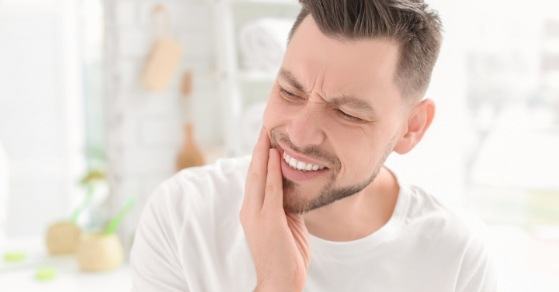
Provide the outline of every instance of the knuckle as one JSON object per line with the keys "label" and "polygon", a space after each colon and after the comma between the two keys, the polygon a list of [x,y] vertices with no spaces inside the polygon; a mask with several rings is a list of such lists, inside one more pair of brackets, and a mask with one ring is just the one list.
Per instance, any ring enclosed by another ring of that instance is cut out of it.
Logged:
{"label": "knuckle", "polygon": [[239,218],[243,217],[246,212],[246,207],[247,206],[243,205],[240,210],[239,213]]}
{"label": "knuckle", "polygon": [[241,213],[240,212],[239,219],[242,225],[246,224],[245,223],[245,216]]}
{"label": "knuckle", "polygon": [[254,219],[253,216],[254,218],[253,212],[247,208],[243,208],[239,213],[239,219],[241,223],[241,224],[245,226],[250,224]]}
{"label": "knuckle", "polygon": [[246,225],[248,221],[247,215],[246,211],[241,211],[239,214],[239,218],[241,223],[244,225]]}

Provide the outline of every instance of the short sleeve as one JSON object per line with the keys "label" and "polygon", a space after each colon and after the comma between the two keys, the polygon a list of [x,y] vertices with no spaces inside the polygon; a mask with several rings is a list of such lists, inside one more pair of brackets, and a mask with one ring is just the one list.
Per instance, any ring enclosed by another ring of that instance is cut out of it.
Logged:
{"label": "short sleeve", "polygon": [[474,237],[468,243],[464,252],[458,277],[455,292],[498,292],[498,283],[496,269],[491,255],[485,243],[485,241],[480,238]]}
{"label": "short sleeve", "polygon": [[130,256],[130,262],[132,273],[132,292],[189,292],[188,284],[185,278],[178,251],[180,236],[180,231],[186,216],[184,210],[179,209],[180,203],[176,201],[180,196],[180,189],[177,183],[171,179],[158,186],[148,200],[140,218]]}

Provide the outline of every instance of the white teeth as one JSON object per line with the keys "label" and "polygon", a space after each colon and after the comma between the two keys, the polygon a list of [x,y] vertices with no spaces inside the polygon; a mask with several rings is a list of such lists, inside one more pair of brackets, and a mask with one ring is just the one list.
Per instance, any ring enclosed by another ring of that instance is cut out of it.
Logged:
{"label": "white teeth", "polygon": [[319,170],[325,168],[324,166],[302,162],[295,159],[284,152],[283,154],[283,158],[286,163],[292,168],[303,171],[314,171]]}
{"label": "white teeth", "polygon": [[289,163],[288,163],[291,167],[296,168],[297,168],[297,161],[293,158],[287,158],[289,159]]}

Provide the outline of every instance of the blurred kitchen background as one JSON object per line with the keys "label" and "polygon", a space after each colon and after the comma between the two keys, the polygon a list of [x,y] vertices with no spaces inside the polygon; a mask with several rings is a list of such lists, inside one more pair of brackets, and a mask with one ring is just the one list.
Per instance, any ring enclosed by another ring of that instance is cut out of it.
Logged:
{"label": "blurred kitchen background", "polygon": [[[288,31],[300,7],[296,0],[0,0],[0,256],[0,287],[18,291],[126,291],[131,287],[127,256],[144,202],[156,186],[183,167],[212,162],[220,158],[249,154],[259,128],[263,107],[283,54]],[[471,220],[474,227],[481,220],[487,227],[484,232],[496,257],[504,291],[559,291],[559,12],[559,5],[550,0],[432,1],[427,2],[441,14],[445,28],[445,40],[428,95],[438,104],[436,120],[422,143],[410,155],[390,157],[388,163],[407,182],[420,185]],[[58,244],[51,238],[58,228],[72,235],[112,234],[117,251],[106,267],[91,268],[102,272],[88,272],[87,255],[93,248],[78,249],[78,255],[52,256]]]}

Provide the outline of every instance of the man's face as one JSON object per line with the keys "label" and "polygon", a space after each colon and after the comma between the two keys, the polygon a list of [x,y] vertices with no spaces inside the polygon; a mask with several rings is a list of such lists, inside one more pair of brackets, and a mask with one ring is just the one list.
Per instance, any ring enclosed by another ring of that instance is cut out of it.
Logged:
{"label": "man's face", "polygon": [[301,213],[329,204],[344,197],[357,193],[371,183],[399,138],[404,117],[404,103],[394,80],[398,57],[398,47],[396,42],[382,39],[353,41],[336,39],[324,35],[318,28],[312,17],[307,17],[298,28],[288,46],[280,72],[270,94],[264,117],[264,125],[267,130],[273,147],[279,149],[282,156],[282,170],[284,181],[284,206],[287,211]]}

